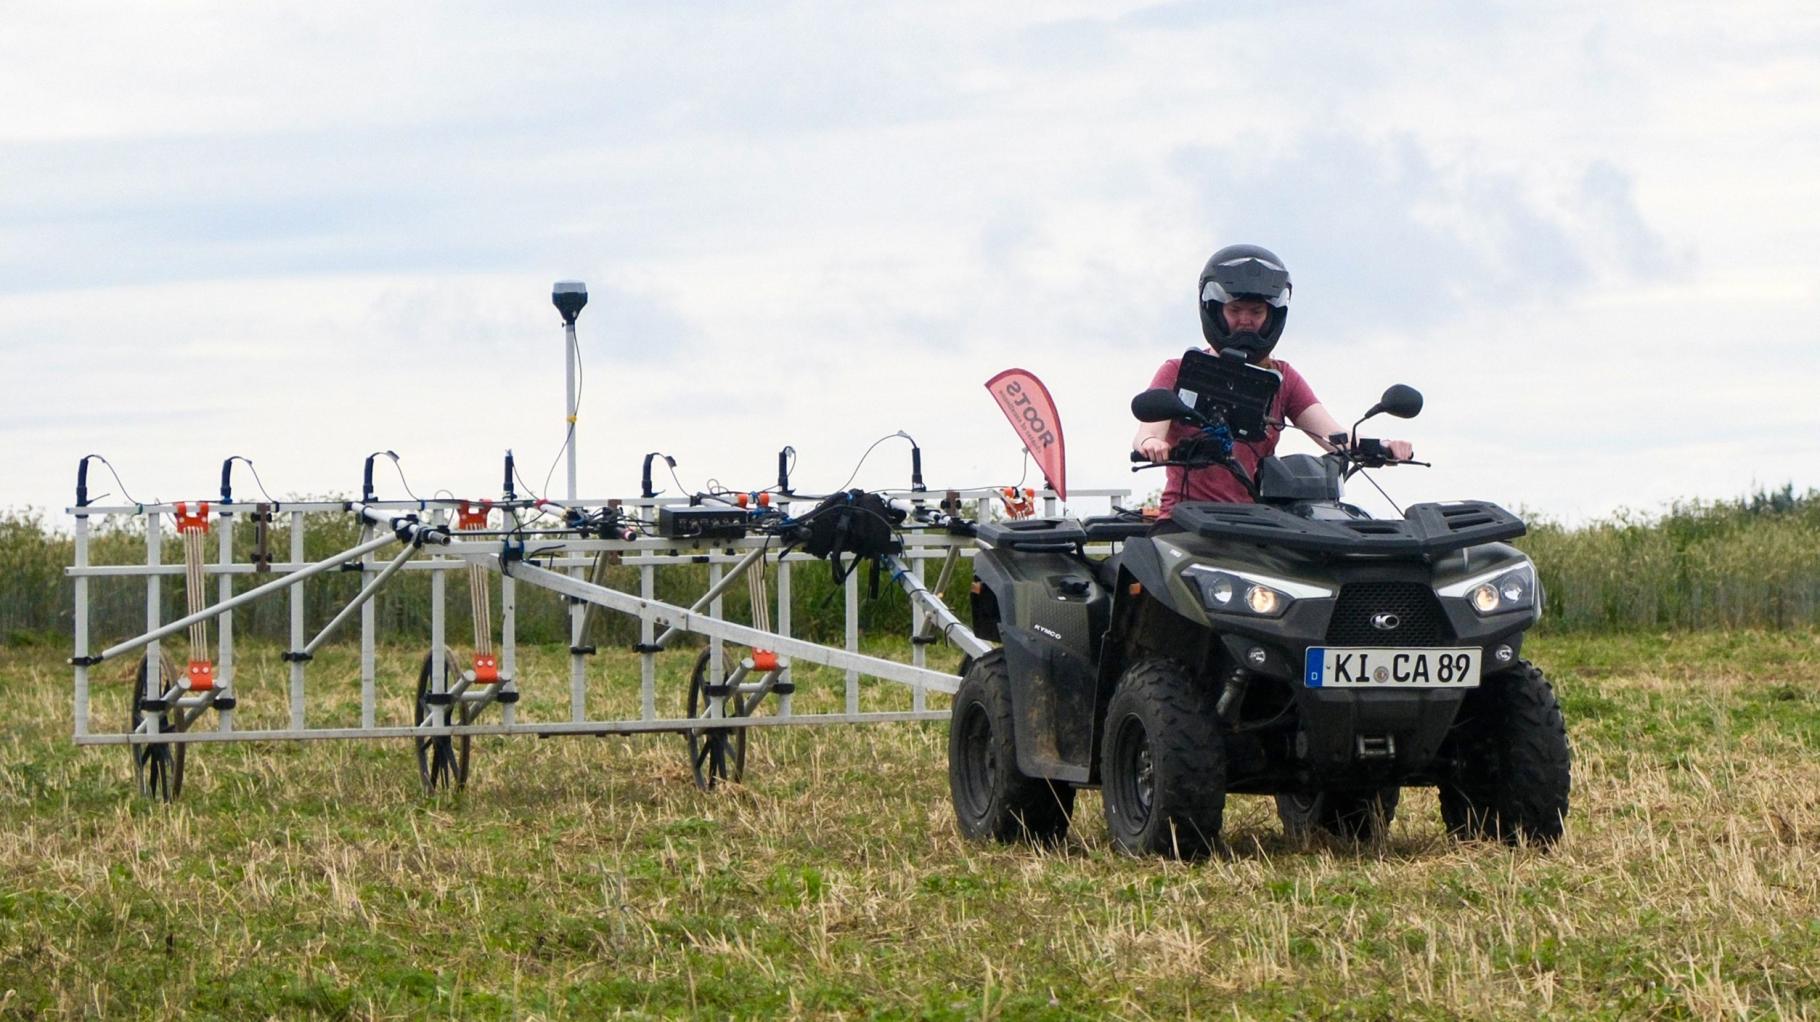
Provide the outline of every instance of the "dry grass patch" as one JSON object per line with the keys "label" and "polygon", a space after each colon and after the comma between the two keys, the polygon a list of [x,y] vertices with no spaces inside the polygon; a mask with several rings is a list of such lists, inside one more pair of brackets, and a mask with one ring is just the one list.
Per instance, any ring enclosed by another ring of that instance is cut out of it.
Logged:
{"label": "dry grass patch", "polygon": [[[942,726],[767,730],[753,734],[747,783],[709,794],[693,789],[678,737],[477,740],[473,783],[464,794],[424,798],[406,742],[231,745],[197,748],[180,804],[150,805],[131,796],[125,751],[71,746],[67,671],[47,651],[0,652],[0,688],[15,704],[0,740],[0,1016],[592,1018],[613,1015],[980,1017],[1816,1018],[1820,1004],[1820,640],[1802,635],[1740,634],[1535,640],[1528,651],[1556,675],[1575,745],[1575,794],[1567,839],[1551,854],[1449,841],[1430,793],[1410,792],[1388,841],[1370,848],[1287,842],[1266,799],[1232,799],[1228,856],[1192,865],[1123,858],[1109,847],[1095,793],[1083,793],[1070,839],[1055,849],[971,845],[956,836],[947,800]],[[525,717],[567,712],[566,657],[536,650],[524,661]],[[636,707],[635,660],[609,653],[594,661],[600,705]],[[380,717],[402,716],[416,669],[411,652],[387,653]],[[281,670],[241,687],[248,721],[285,704]],[[800,706],[840,704],[839,677],[803,675]],[[679,699],[688,653],[665,658],[665,699]],[[345,650],[318,664],[323,679],[354,676]],[[868,707],[895,705],[902,693],[868,687]],[[357,715],[357,685],[326,716]]]}

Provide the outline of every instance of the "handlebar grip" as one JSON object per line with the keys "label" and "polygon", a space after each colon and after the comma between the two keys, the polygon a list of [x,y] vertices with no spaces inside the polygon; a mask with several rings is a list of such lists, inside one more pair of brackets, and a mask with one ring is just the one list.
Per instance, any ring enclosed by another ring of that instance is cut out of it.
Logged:
{"label": "handlebar grip", "polygon": [[1151,461],[1148,457],[1140,452],[1134,450],[1130,452],[1130,462],[1138,463]]}

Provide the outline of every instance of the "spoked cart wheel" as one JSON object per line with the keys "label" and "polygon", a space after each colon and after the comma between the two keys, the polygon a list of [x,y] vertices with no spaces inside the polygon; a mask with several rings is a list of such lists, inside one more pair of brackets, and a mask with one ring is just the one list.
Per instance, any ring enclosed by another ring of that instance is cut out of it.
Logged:
{"label": "spoked cart wheel", "polygon": [[[694,728],[687,733],[690,758],[696,784],[702,790],[711,790],[721,781],[739,782],[743,779],[747,742],[747,728]],[[694,720],[708,717],[713,693],[710,688],[724,686],[730,671],[724,666],[715,679],[710,680],[711,649],[704,649],[697,658],[691,676],[687,707],[688,716]],[[745,706],[737,692],[728,690],[725,697],[722,713],[725,717],[746,716]]]}
{"label": "spoked cart wheel", "polygon": [[[471,736],[432,735],[414,738],[415,753],[425,791],[430,795],[451,788],[465,788],[470,769]],[[419,673],[415,703],[415,723],[421,727],[431,716],[433,654],[426,654]],[[443,692],[451,691],[461,678],[453,651],[445,651],[443,669]],[[474,715],[465,703],[450,703],[445,720],[461,725],[470,724]]]}
{"label": "spoked cart wheel", "polygon": [[[132,756],[138,793],[143,797],[153,798],[166,803],[175,801],[181,795],[187,752],[187,743],[158,742],[149,744],[132,744],[127,747]],[[163,695],[162,686],[166,678],[174,677],[174,666],[165,659],[157,691],[147,695],[148,660],[141,656],[137,666],[131,700],[130,731],[135,733],[148,717],[157,717],[160,731],[170,730],[172,720],[179,716],[168,711],[149,711],[143,708],[142,701]]]}

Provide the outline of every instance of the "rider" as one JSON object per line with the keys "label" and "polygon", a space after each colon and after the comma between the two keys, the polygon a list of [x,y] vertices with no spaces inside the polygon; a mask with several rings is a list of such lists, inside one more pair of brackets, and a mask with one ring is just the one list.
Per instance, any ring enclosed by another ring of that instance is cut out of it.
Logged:
{"label": "rider", "polygon": [[[1230,245],[1212,254],[1199,278],[1202,331],[1213,354],[1228,350],[1243,352],[1249,362],[1280,372],[1283,381],[1268,413],[1273,422],[1287,421],[1315,438],[1326,450],[1336,449],[1324,438],[1347,431],[1320,403],[1306,380],[1289,363],[1269,356],[1284,329],[1292,290],[1291,276],[1283,262],[1270,251],[1255,245]],[[1191,470],[1178,465],[1168,467],[1159,516],[1168,520],[1174,505],[1183,501],[1251,502],[1252,498],[1238,478],[1222,466]],[[1193,427],[1177,422],[1142,423],[1133,440],[1133,449],[1153,462],[1166,461],[1172,446],[1196,433]],[[1269,424],[1264,440],[1235,443],[1232,458],[1254,479],[1259,460],[1274,453],[1281,428]],[[1172,357],[1155,372],[1149,387],[1175,390],[1181,359]],[[1404,440],[1384,441],[1393,460],[1409,460],[1413,455],[1412,446]]]}

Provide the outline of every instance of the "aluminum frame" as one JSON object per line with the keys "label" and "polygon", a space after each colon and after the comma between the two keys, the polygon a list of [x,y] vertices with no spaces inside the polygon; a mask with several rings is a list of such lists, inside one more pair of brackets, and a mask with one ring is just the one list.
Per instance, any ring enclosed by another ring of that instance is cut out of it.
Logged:
{"label": "aluminum frame", "polygon": [[[953,693],[960,679],[925,666],[925,647],[940,638],[976,657],[989,649],[941,598],[974,547],[971,539],[929,529],[906,529],[904,552],[884,559],[891,578],[912,600],[911,663],[859,652],[858,578],[846,579],[844,642],[838,647],[792,637],[792,568],[815,559],[798,551],[777,558],[776,627],[766,631],[722,618],[719,598],[776,544],[773,537],[701,540],[644,537],[626,540],[584,539],[568,528],[543,529],[521,519],[535,506],[559,511],[608,505],[644,512],[682,498],[603,501],[507,501],[494,504],[532,541],[529,559],[513,555],[501,529],[469,539],[447,527],[458,500],[276,503],[219,502],[215,559],[202,570],[217,581],[216,601],[198,613],[160,622],[161,580],[184,572],[183,564],[163,564],[163,519],[174,503],[75,507],[75,551],[70,569],[74,593],[74,742],[83,746],[454,737],[466,735],[686,733],[704,728],[751,728],[946,720],[947,712],[927,710],[927,692]],[[379,725],[376,719],[377,627],[372,598],[402,572],[431,572],[431,713],[414,725]],[[149,665],[160,663],[159,643],[201,619],[217,622],[218,661],[215,688],[193,694],[155,669],[137,698],[156,707],[134,731],[100,729],[92,719],[89,668],[143,648]],[[656,711],[656,652],[682,632],[777,653],[782,659],[774,672],[754,672],[748,660],[718,682],[754,702],[775,691],[774,713],[764,716],[726,715],[724,694],[710,698],[707,717],[660,717]],[[571,599],[570,719],[524,722],[516,718],[517,693],[515,587],[522,582]],[[288,727],[245,729],[235,725],[234,610],[282,593],[289,599]],[[500,649],[498,682],[476,686],[472,671],[458,674],[453,688],[446,687],[445,578],[472,563],[487,565],[499,580]],[[589,679],[583,642],[587,613],[595,607],[636,617],[641,638],[639,716],[590,718],[585,711]],[[361,723],[358,727],[309,727],[308,666],[311,655],[352,620],[359,611]],[[146,632],[91,654],[90,579],[143,577],[146,587]],[[266,512],[290,516],[290,559],[264,568],[276,576],[237,593],[236,578],[263,573],[259,565],[234,560],[231,527],[237,515]],[[91,516],[138,515],[147,521],[144,564],[91,564]],[[362,587],[313,637],[304,628],[304,587],[312,578],[349,565],[358,565]],[[819,664],[845,672],[843,710],[797,714],[791,701],[790,664],[795,661]],[[311,513],[354,513],[362,523],[361,542],[328,558],[306,561],[304,540]],[[707,562],[710,588],[689,608],[654,599],[656,575],[663,567]],[[861,710],[859,683],[866,676],[910,688],[912,710]],[[637,595],[600,584],[593,571],[608,556],[639,569]],[[447,710],[457,702],[501,705],[497,722],[452,724]],[[938,491],[887,491],[886,497],[927,502]],[[983,508],[997,490],[957,491]],[[1129,491],[1092,489],[1076,497],[1118,499]],[[941,564],[934,591],[923,583],[930,559]],[[195,727],[210,708],[218,709],[214,728]],[[377,556],[395,543],[401,547],[382,563]],[[1056,495],[1045,492],[1044,507],[1053,512]]]}

